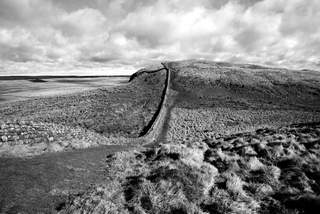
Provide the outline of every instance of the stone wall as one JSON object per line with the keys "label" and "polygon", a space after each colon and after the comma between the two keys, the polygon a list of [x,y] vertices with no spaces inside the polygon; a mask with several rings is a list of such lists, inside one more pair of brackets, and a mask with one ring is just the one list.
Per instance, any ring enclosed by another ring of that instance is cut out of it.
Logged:
{"label": "stone wall", "polygon": [[158,138],[160,133],[161,133],[166,116],[168,112],[168,109],[170,97],[170,92],[171,72],[167,65],[165,63],[161,63],[166,71],[166,76],[167,74],[164,90],[162,96],[161,102],[159,106],[159,110],[156,113],[156,118],[153,122],[151,126],[145,135],[143,136],[145,143],[149,144],[154,142]]}

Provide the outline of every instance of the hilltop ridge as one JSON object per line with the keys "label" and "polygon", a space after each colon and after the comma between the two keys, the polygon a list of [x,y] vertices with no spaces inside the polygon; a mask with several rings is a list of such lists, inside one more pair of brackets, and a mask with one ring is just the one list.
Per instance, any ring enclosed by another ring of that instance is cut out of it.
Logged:
{"label": "hilltop ridge", "polygon": [[[190,214],[229,213],[305,213],[319,208],[319,184],[320,100],[320,74],[314,71],[296,71],[258,66],[194,60],[169,62],[142,69],[132,75],[127,85],[110,89],[103,88],[89,92],[48,98],[33,99],[0,106],[0,113],[4,116],[0,127],[1,141],[0,148],[5,148],[1,154],[14,153],[24,147],[28,148],[29,155],[37,155],[47,152],[52,152],[48,162],[40,156],[30,158],[30,161],[21,160],[27,167],[22,169],[14,157],[2,165],[2,179],[6,180],[8,176],[16,179],[8,180],[10,195],[4,203],[2,210],[10,212],[14,209],[38,211],[48,210],[48,201],[54,201],[50,206],[53,211],[63,214],[70,213],[175,213]],[[54,179],[39,174],[38,168],[45,169],[48,164],[66,172],[72,179],[67,181],[63,174]],[[98,148],[92,150],[72,151],[74,149],[109,144],[119,144],[131,142],[113,150]],[[30,194],[36,197],[38,207],[34,207],[32,199],[15,196],[23,194]],[[44,180],[52,182],[46,185],[31,178],[38,176],[40,181]],[[89,164],[79,164],[72,154]],[[61,157],[71,165],[65,166],[59,163]],[[8,169],[15,169],[19,167],[19,177]],[[94,171],[100,172],[91,174],[91,164],[95,164]],[[70,153],[54,153],[69,149]],[[25,190],[21,192],[19,185],[25,186]],[[39,195],[34,189],[44,190]],[[91,179],[86,185],[88,174]]]}
{"label": "hilltop ridge", "polygon": [[[185,214],[240,213],[315,213],[319,208],[319,184],[320,100],[320,73],[313,71],[296,71],[258,66],[194,60],[166,62],[167,69],[171,72],[169,97],[173,104],[169,109],[162,136],[156,145],[144,149],[117,153],[106,158],[106,175],[105,182],[91,187],[85,193],[70,200],[60,212],[61,214],[82,212],[95,213],[107,211],[117,213],[180,213]],[[133,81],[148,81],[148,70],[142,69],[133,75]]]}

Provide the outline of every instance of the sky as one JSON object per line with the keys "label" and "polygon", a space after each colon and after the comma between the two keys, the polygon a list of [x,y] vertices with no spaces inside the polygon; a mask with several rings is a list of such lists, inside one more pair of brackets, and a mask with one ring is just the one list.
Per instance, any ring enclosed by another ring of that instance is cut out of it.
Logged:
{"label": "sky", "polygon": [[311,69],[320,70],[320,0],[314,0],[0,0],[0,75],[75,74],[98,75],[130,74],[140,68],[149,64],[161,61],[188,59],[204,59],[216,61],[224,61],[240,63],[248,63],[296,69]]}

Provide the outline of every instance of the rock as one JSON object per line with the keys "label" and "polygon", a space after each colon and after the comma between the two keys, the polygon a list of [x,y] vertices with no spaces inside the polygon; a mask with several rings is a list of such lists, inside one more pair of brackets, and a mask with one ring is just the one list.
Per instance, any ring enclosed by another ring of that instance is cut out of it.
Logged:
{"label": "rock", "polygon": [[204,189],[203,190],[205,195],[209,194],[209,193],[211,189],[214,184],[216,176],[219,174],[218,169],[212,165],[207,163],[205,163],[201,166],[200,170],[202,178],[203,185]]}
{"label": "rock", "polygon": [[3,142],[7,142],[8,141],[8,137],[4,135],[2,137],[1,135],[1,139]]}
{"label": "rock", "polygon": [[281,169],[275,166],[270,166],[268,170],[273,176],[277,181],[280,177],[281,173]]}
{"label": "rock", "polygon": [[3,130],[6,128],[6,124],[4,123],[0,125],[0,129]]}
{"label": "rock", "polygon": [[25,125],[26,123],[26,122],[22,120],[23,121],[19,121],[20,126],[21,125]]}
{"label": "rock", "polygon": [[241,137],[236,139],[233,141],[233,143],[235,147],[242,146],[248,143],[244,140],[245,139]]}
{"label": "rock", "polygon": [[64,147],[68,147],[70,143],[68,142],[70,141],[62,141],[60,144]]}
{"label": "rock", "polygon": [[268,143],[267,141],[263,140],[259,143],[257,144],[255,144],[255,148],[258,152],[261,151],[265,150]]}
{"label": "rock", "polygon": [[255,150],[250,146],[246,146],[242,148],[242,154],[245,155],[252,156],[256,156],[257,154]]}
{"label": "rock", "polygon": [[247,164],[247,167],[251,170],[255,171],[260,169],[264,167],[264,164],[260,162],[260,160],[256,157],[250,157],[250,158]]}
{"label": "rock", "polygon": [[24,139],[23,142],[23,144],[27,145],[25,144],[30,144],[31,142],[32,141],[28,139]]}
{"label": "rock", "polygon": [[35,143],[39,143],[43,140],[39,137],[36,137],[34,140]]}
{"label": "rock", "polygon": [[58,152],[63,150],[63,148],[60,144],[59,146],[59,143],[53,143],[48,146],[48,151],[51,152]]}
{"label": "rock", "polygon": [[252,138],[250,141],[251,144],[260,144],[261,140],[256,138]]}
{"label": "rock", "polygon": [[256,194],[260,196],[260,197],[262,196],[266,196],[272,194],[274,192],[272,187],[270,185],[264,184],[260,184],[257,189],[256,192]]}

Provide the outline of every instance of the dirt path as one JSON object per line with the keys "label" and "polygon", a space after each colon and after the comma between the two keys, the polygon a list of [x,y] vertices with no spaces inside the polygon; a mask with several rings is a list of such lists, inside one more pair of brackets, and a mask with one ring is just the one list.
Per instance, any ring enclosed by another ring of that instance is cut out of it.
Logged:
{"label": "dirt path", "polygon": [[116,146],[103,146],[96,148],[85,149],[69,152],[55,153],[47,154],[27,159],[17,158],[0,158],[0,213],[16,213],[20,212],[33,213],[51,213],[61,207],[65,198],[63,193],[74,192],[80,192],[86,189],[90,184],[102,182],[104,179],[104,162],[106,155],[125,150],[132,149],[132,147]]}

